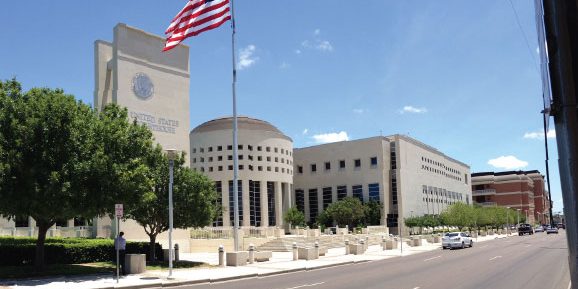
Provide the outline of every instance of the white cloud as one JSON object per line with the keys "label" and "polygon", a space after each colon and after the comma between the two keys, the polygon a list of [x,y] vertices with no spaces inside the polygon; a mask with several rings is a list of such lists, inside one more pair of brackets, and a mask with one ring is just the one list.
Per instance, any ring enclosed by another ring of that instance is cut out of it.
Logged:
{"label": "white cloud", "polygon": [[[300,43],[303,48],[312,49],[318,50],[324,52],[331,52],[333,51],[333,47],[331,43],[327,40],[321,39],[316,39],[312,40],[305,40]],[[318,36],[318,33],[314,35]]]}
{"label": "white cloud", "polygon": [[300,54],[303,52],[301,50],[297,49],[295,51],[296,54]]}
{"label": "white cloud", "polygon": [[320,29],[315,29],[314,31],[314,35],[316,35],[316,36],[320,34],[321,30],[320,32]]}
{"label": "white cloud", "polygon": [[353,108],[353,112],[357,114],[361,114],[364,113],[364,109],[358,108],[354,109]]}
{"label": "white cloud", "polygon": [[497,168],[506,169],[510,169],[523,168],[527,166],[528,166],[528,162],[520,160],[514,156],[509,155],[511,156],[501,156],[497,158],[488,160],[488,164],[493,166]]}
{"label": "white cloud", "polygon": [[306,135],[308,133],[308,129],[306,128],[305,128],[302,133],[304,135]]}
{"label": "white cloud", "polygon": [[409,113],[423,113],[427,112],[427,109],[425,108],[418,108],[411,106],[404,106],[402,110],[400,110],[400,114]]}
{"label": "white cloud", "polygon": [[[544,133],[541,131],[538,131],[534,132],[526,132],[523,137],[527,139],[543,139],[544,137]],[[555,130],[554,129],[550,129],[547,133],[547,138],[555,138],[556,136]]]}
{"label": "white cloud", "polygon": [[322,40],[321,42],[320,40],[316,46],[316,49],[323,51],[329,51],[329,52],[333,51],[333,47],[330,42],[326,40]]}
{"label": "white cloud", "polygon": [[248,46],[240,50],[239,53],[238,69],[241,70],[249,67],[253,65],[254,65],[259,58],[255,56],[254,55],[254,54],[256,50],[256,46],[254,45],[248,45]]}
{"label": "white cloud", "polygon": [[317,144],[329,143],[349,140],[349,137],[345,131],[342,131],[338,133],[330,133],[313,135],[312,137]]}

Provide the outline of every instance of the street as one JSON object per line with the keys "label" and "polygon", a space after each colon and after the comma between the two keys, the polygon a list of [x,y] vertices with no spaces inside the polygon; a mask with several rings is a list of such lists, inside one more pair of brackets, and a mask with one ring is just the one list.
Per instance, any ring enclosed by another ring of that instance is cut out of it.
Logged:
{"label": "street", "polygon": [[285,289],[308,288],[317,289],[360,288],[431,289],[464,288],[484,288],[565,289],[569,288],[568,251],[565,230],[560,230],[560,235],[540,233],[529,236],[512,236],[508,238],[493,240],[474,244],[473,248],[450,250],[437,250],[409,256],[308,271],[210,284],[188,286],[184,288],[241,288],[264,289]]}

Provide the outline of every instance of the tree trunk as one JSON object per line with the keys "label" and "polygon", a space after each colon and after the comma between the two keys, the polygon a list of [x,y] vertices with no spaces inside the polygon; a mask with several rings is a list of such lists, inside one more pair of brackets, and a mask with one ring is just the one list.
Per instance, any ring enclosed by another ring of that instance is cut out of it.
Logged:
{"label": "tree trunk", "polygon": [[154,262],[156,259],[156,252],[155,248],[156,238],[157,234],[151,234],[149,235],[150,241],[149,247],[150,245],[149,261]]}
{"label": "tree trunk", "polygon": [[34,266],[36,271],[38,272],[43,271],[45,267],[44,258],[44,253],[46,236],[47,232],[51,225],[52,224],[47,224],[40,222],[38,225],[38,237],[36,243],[35,261]]}

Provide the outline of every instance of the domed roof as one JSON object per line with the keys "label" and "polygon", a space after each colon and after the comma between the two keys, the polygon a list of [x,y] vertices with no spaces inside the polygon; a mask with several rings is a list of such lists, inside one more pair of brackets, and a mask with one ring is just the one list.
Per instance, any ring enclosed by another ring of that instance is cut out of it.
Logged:
{"label": "domed roof", "polygon": [[[276,127],[265,121],[244,116],[238,116],[237,119],[238,130],[257,130],[267,132],[272,132],[280,135],[280,137],[284,138],[290,141],[293,141],[285,135],[278,129]],[[233,117],[224,117],[211,120],[206,122],[194,128],[190,133],[198,133],[215,131],[224,130],[232,130],[233,122]]]}

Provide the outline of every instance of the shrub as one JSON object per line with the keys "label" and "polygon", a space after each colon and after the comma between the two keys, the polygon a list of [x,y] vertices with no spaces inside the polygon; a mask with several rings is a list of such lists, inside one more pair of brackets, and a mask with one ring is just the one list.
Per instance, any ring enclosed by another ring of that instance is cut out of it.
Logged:
{"label": "shrub", "polygon": [[[72,238],[47,238],[45,245],[45,264],[72,264],[109,261],[114,260],[115,256],[114,244],[112,239],[94,239]],[[32,264],[35,256],[36,242],[36,238],[6,237],[0,237],[0,266],[21,265]],[[149,242],[127,242],[126,251],[127,254],[149,254]],[[155,247],[156,254],[162,255],[162,247],[157,243]]]}

